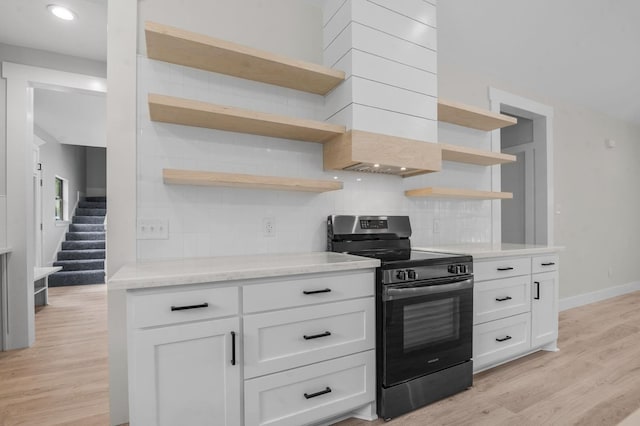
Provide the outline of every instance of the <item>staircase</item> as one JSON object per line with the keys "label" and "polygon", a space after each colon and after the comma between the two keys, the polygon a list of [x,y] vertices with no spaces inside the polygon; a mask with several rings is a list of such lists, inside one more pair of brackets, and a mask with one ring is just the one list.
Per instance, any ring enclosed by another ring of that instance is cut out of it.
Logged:
{"label": "staircase", "polygon": [[57,259],[52,266],[62,266],[62,270],[49,276],[49,287],[53,287],[92,284],[103,284],[105,280],[104,264],[105,254],[105,233],[104,222],[106,214],[106,197],[86,197],[84,201],[80,201],[73,217],[72,222],[66,235],[66,241],[62,242],[62,249],[58,252]]}

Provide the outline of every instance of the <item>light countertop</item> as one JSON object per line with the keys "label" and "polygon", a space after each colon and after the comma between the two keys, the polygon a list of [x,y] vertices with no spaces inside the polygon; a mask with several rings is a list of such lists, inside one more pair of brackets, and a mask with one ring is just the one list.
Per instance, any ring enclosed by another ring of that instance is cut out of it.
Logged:
{"label": "light countertop", "polygon": [[311,252],[309,253],[272,254],[163,260],[143,261],[121,267],[108,282],[108,290],[127,290],[145,288],[237,280],[263,278],[278,276],[352,270],[374,268],[380,265],[380,260],[331,252]]}
{"label": "light countertop", "polygon": [[426,247],[412,247],[413,250],[424,251],[431,251],[461,254],[471,254],[475,259],[496,257],[511,256],[520,256],[540,254],[559,252],[564,250],[564,247],[557,246],[537,245],[502,243],[468,243],[470,244],[449,245]]}

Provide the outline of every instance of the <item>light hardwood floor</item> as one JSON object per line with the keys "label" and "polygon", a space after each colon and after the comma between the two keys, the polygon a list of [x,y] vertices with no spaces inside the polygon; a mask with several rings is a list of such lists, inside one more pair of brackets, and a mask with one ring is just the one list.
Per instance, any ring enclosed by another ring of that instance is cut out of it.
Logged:
{"label": "light hardwood floor", "polygon": [[[640,407],[640,291],[594,304],[562,312],[560,318],[559,353],[539,352],[474,376],[474,384],[471,389],[386,423],[388,425],[475,425],[497,426],[502,425],[532,426],[547,425],[615,425]],[[342,426],[369,426],[386,424],[380,420],[373,423],[350,419],[338,424]]]}
{"label": "light hardwood floor", "polygon": [[[475,376],[472,389],[386,423],[394,426],[457,425],[615,425],[640,406],[640,291],[595,304],[562,312],[560,316],[560,353],[539,352]],[[33,348],[0,354],[0,426],[19,425],[108,425],[108,393],[106,315],[106,285],[51,288],[50,304],[36,315],[37,342]],[[370,426],[386,424],[380,420],[372,423],[352,419],[339,423],[340,426]]]}
{"label": "light hardwood floor", "polygon": [[49,305],[38,309],[36,316],[36,344],[31,348],[0,353],[0,426],[27,425],[41,426],[56,425],[109,425],[108,385],[106,285],[85,286],[59,287],[49,289]]}

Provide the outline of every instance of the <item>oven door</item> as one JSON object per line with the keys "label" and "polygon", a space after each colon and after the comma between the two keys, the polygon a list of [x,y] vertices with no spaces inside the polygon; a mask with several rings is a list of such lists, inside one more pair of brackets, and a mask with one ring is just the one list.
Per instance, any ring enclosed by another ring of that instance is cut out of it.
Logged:
{"label": "oven door", "polygon": [[383,286],[382,291],[382,309],[383,313],[382,348],[383,352],[382,385],[387,387],[470,360],[472,355],[473,276],[460,277]]}

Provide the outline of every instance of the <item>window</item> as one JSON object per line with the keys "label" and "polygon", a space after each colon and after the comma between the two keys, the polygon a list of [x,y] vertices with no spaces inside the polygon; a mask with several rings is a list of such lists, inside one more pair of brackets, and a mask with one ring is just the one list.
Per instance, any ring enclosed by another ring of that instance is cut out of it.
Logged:
{"label": "window", "polygon": [[56,176],[55,177],[55,219],[58,221],[67,221],[69,217],[68,214],[68,182],[66,179]]}

